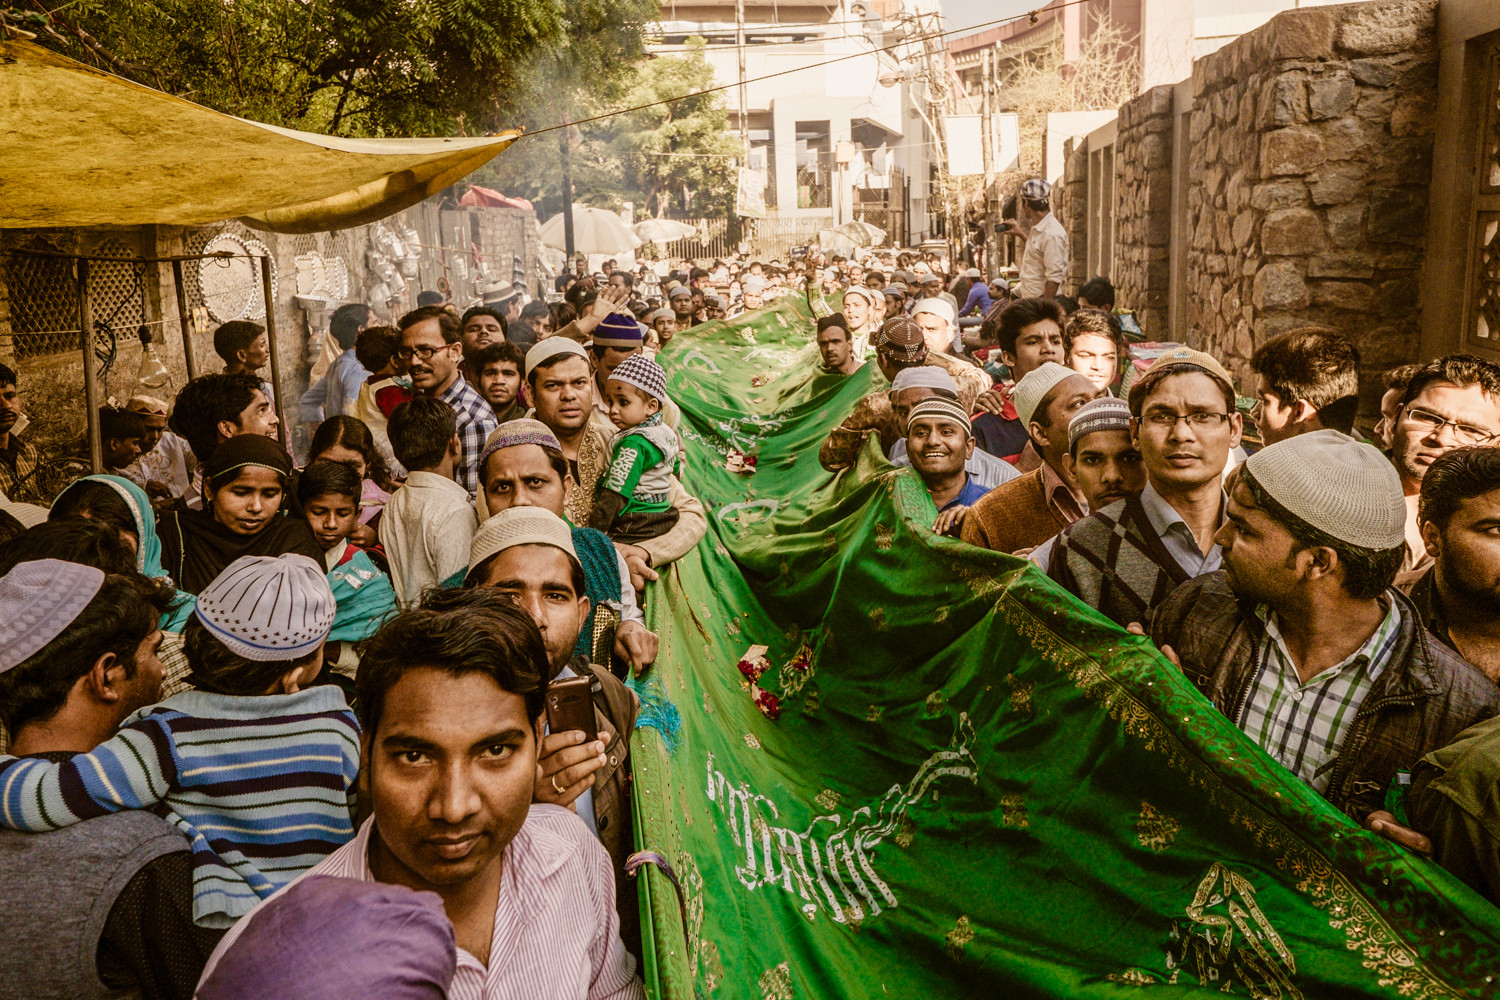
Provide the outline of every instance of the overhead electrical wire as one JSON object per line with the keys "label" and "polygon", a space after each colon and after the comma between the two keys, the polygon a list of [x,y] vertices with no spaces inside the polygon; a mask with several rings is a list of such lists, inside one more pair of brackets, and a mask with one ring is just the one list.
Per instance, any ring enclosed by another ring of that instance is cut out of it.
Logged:
{"label": "overhead electrical wire", "polygon": [[958,28],[915,35],[887,46],[851,53],[822,61],[700,90],[631,107],[607,112],[522,133],[521,139],[665,105],[695,97],[726,91],[747,85],[824,67],[874,54],[889,52],[915,43],[1007,24],[1029,18],[1035,24],[1039,13],[1094,2],[1094,0],[1066,0],[1068,2],[1049,4],[1022,14]]}

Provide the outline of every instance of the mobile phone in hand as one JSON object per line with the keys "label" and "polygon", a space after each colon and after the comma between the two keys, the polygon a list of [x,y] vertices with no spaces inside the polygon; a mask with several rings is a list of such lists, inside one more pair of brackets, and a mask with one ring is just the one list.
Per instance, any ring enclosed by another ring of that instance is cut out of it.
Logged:
{"label": "mobile phone in hand", "polygon": [[583,731],[586,743],[599,739],[591,694],[592,679],[584,677],[570,677],[551,681],[547,688],[546,703],[549,731],[554,734],[574,730]]}

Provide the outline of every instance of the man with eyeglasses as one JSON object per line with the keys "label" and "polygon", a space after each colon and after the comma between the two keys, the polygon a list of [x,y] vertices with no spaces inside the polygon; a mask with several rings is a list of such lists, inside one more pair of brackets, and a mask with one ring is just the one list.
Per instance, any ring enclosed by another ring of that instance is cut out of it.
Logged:
{"label": "man with eyeglasses", "polygon": [[1140,495],[1125,498],[1072,523],[1057,535],[1047,572],[1060,585],[1122,626],[1149,621],[1149,612],[1186,580],[1220,569],[1221,555],[1215,536],[1223,523],[1227,501],[1221,483],[1230,452],[1238,445],[1242,429],[1230,376],[1218,361],[1202,352],[1180,347],[1159,357],[1133,387],[1130,394],[1131,436],[1147,472],[1147,485]]}
{"label": "man with eyeglasses", "polygon": [[1391,458],[1401,479],[1407,507],[1405,534],[1407,550],[1402,572],[1418,571],[1432,564],[1422,537],[1419,510],[1422,479],[1431,465],[1444,454],[1456,448],[1490,443],[1500,432],[1500,366],[1470,355],[1460,354],[1443,357],[1422,367],[1410,379],[1391,433]]}
{"label": "man with eyeglasses", "polygon": [[473,497],[480,487],[479,460],[486,438],[498,425],[493,410],[481,395],[465,381],[459,369],[461,354],[461,329],[458,319],[441,307],[427,306],[408,313],[400,319],[401,341],[397,356],[408,364],[413,387],[419,395],[429,396],[447,403],[454,411],[461,451],[455,471],[455,480]]}

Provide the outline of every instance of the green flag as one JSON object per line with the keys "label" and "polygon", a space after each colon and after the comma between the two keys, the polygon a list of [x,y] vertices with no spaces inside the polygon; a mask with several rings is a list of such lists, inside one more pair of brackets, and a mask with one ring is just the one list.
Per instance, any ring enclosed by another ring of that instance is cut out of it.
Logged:
{"label": "green flag", "polygon": [[888,464],[872,439],[855,469],[834,478],[817,464],[818,445],[861,396],[886,384],[872,362],[852,377],[820,375],[806,306],[786,299],[772,308],[680,335],[662,357],[686,442],[685,484],[709,509],[709,535],[647,595],[662,653],[642,688],[646,721],[633,742],[637,848],[661,855],[680,886],[649,865],[642,880],[647,989],[657,998],[788,998],[1122,997],[1213,990],[1233,996],[1279,998],[1497,996],[1500,920],[1494,907],[1435,866],[1358,827],[1264,753],[1213,708],[1147,640],[1127,634],[1056,587],[1030,564],[932,534],[936,510],[918,477]]}

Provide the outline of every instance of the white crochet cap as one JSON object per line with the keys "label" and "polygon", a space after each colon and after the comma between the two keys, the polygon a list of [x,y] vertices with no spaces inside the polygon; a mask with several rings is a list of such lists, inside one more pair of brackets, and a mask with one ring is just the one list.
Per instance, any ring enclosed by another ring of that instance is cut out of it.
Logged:
{"label": "white crochet cap", "polygon": [[327,636],[335,619],[336,603],[322,566],[305,555],[289,553],[277,557],[247,556],[236,559],[198,595],[195,614],[209,632],[235,654],[256,662],[294,660],[314,651]]}
{"label": "white crochet cap", "polygon": [[1244,465],[1260,486],[1285,509],[1314,528],[1351,545],[1374,550],[1391,550],[1405,543],[1406,506],[1400,479],[1391,462],[1372,446],[1334,430],[1321,430],[1291,437],[1259,450]]}
{"label": "white crochet cap", "polygon": [[514,546],[531,544],[552,546],[561,549],[581,568],[581,563],[574,543],[570,526],[559,516],[546,508],[533,506],[516,506],[497,512],[481,525],[471,543],[469,563],[471,570],[498,553]]}
{"label": "white crochet cap", "polygon": [[922,313],[928,313],[942,317],[951,326],[955,321],[956,312],[953,305],[945,299],[939,298],[925,298],[917,302],[912,311],[913,316]]}
{"label": "white crochet cap", "polygon": [[526,354],[524,376],[528,377],[536,366],[563,354],[574,354],[588,361],[589,355],[585,348],[569,337],[558,335],[553,335],[539,341],[530,348]]}
{"label": "white crochet cap", "polygon": [[1055,362],[1048,361],[1024,376],[1016,385],[1010,397],[1023,427],[1029,424],[1045,396],[1062,381],[1078,373],[1071,369]]}
{"label": "white crochet cap", "polygon": [[52,559],[21,562],[0,579],[0,673],[10,670],[40,651],[66,631],[97,595],[105,582],[105,572],[93,567]]}
{"label": "white crochet cap", "polygon": [[943,390],[956,395],[957,389],[955,381],[947,371],[934,365],[918,365],[898,372],[892,383],[890,391],[895,392],[910,388],[923,387],[939,390]]}

